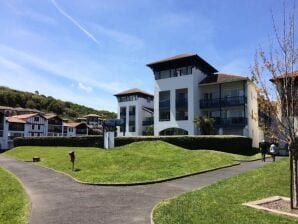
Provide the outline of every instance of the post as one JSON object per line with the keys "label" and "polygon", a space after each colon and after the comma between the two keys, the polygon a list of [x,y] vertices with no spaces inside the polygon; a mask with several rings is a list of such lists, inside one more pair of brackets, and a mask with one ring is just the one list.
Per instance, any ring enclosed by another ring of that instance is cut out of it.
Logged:
{"label": "post", "polygon": [[74,171],[74,167],[75,157],[75,152],[74,151],[70,151],[69,154],[70,160],[72,164],[72,171]]}

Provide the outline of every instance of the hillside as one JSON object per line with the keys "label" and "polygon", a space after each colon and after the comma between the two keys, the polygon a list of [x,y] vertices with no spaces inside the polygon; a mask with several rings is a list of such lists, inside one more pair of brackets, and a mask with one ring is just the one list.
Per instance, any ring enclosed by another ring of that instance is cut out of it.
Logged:
{"label": "hillside", "polygon": [[37,109],[44,112],[51,112],[55,113],[63,118],[68,118],[66,119],[74,120],[79,117],[89,114],[96,114],[101,115],[105,118],[116,118],[116,113],[104,110],[98,110],[70,102],[56,99],[50,96],[40,95],[37,91],[35,93],[20,91],[0,86],[0,106],[19,107]]}

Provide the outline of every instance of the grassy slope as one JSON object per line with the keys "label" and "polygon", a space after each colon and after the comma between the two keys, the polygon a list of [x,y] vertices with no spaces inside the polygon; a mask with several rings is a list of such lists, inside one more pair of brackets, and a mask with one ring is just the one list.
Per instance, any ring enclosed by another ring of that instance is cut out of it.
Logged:
{"label": "grassy slope", "polygon": [[287,217],[274,215],[243,206],[242,203],[277,195],[284,196],[288,196],[289,190],[288,160],[286,159],[256,170],[228,179],[200,190],[188,193],[161,203],[154,211],[154,219],[156,224],[169,223],[189,223],[187,224],[196,223],[211,224],[215,223],[234,224],[276,223],[298,223],[298,221]]}
{"label": "grassy slope", "polygon": [[[116,148],[112,150],[105,150],[93,148],[46,147],[18,147],[4,154],[22,160],[30,160],[34,156],[39,156],[42,160],[40,164],[49,167],[65,172],[80,180],[95,183],[123,183],[140,182],[156,180],[179,176],[234,163],[233,156],[225,153],[201,150],[195,151],[188,150],[160,141],[154,141],[150,142],[138,142]],[[72,172],[68,156],[69,150],[75,150],[76,156],[76,168],[80,171]]]}
{"label": "grassy slope", "polygon": [[28,199],[26,194],[23,188],[16,178],[6,171],[0,167],[0,224],[18,224],[27,223],[28,213]]}

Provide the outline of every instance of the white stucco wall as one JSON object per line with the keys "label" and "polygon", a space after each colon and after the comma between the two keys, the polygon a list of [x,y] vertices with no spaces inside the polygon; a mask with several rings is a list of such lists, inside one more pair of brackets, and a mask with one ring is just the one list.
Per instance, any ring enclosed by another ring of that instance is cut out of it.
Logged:
{"label": "white stucco wall", "polygon": [[[118,119],[120,119],[120,107],[126,107],[126,119],[125,136],[141,136],[142,134],[143,128],[142,121],[143,121],[145,117],[144,116],[143,107],[153,108],[153,101],[148,101],[147,99],[140,97],[138,97],[137,100],[131,101],[122,102],[118,102]],[[136,113],[135,114],[135,122],[136,120],[135,127],[135,132],[130,132],[129,129],[129,107],[131,106],[135,106]],[[123,136],[123,132],[120,132],[120,127],[117,127],[117,136]]]}
{"label": "white stucco wall", "polygon": [[[180,128],[188,131],[188,134],[191,135],[196,134],[196,129],[193,122],[194,118],[198,116],[199,110],[199,100],[197,96],[199,95],[198,90],[198,83],[206,76],[199,69],[193,68],[192,70],[192,74],[183,76],[173,77],[163,79],[155,80],[154,101],[154,135],[158,136],[160,132],[168,128]],[[176,120],[175,97],[176,93],[176,89],[183,89],[188,88],[188,120],[178,121]],[[159,91],[170,91],[170,121],[159,121]]]}

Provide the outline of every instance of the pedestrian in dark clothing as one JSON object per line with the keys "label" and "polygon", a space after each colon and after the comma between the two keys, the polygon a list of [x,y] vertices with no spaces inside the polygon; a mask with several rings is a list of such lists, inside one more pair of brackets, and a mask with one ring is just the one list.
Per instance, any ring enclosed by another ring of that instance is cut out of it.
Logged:
{"label": "pedestrian in dark clothing", "polygon": [[267,146],[265,140],[263,140],[260,144],[260,149],[262,156],[262,161],[265,162],[267,150]]}

